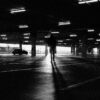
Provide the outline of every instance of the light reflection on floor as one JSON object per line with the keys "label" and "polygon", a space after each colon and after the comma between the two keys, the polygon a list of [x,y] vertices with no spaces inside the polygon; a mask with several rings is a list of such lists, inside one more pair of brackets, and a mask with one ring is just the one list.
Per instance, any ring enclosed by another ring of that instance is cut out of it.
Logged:
{"label": "light reflection on floor", "polygon": [[40,68],[41,72],[48,73],[52,73],[52,68],[51,63],[50,54],[48,54],[41,63],[41,70]]}
{"label": "light reflection on floor", "polygon": [[40,62],[41,67],[40,68],[40,72],[42,73],[41,76],[37,76],[37,78],[39,81],[39,83],[37,87],[36,88],[35,94],[31,94],[32,97],[37,100],[55,100],[55,96],[53,95],[55,95],[55,91],[53,78],[52,69],[50,57],[50,54],[49,54],[42,60],[44,61]]}

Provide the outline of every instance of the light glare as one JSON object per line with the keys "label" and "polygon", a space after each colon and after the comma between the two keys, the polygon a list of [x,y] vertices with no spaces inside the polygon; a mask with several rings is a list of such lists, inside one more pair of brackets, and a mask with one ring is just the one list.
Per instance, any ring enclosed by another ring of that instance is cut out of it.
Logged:
{"label": "light glare", "polygon": [[1,34],[0,36],[2,37],[6,37],[6,34]]}
{"label": "light glare", "polygon": [[26,36],[31,34],[30,33],[25,33],[22,35]]}
{"label": "light glare", "polygon": [[58,40],[58,42],[63,42],[63,40]]}
{"label": "light glare", "polygon": [[88,29],[88,32],[94,32],[94,29]]}
{"label": "light glare", "polygon": [[100,41],[100,39],[96,39],[97,42]]}
{"label": "light glare", "polygon": [[4,37],[1,39],[6,40],[7,40],[7,37]]}
{"label": "light glare", "polygon": [[24,43],[28,43],[30,41],[24,41]]}
{"label": "light glare", "polygon": [[85,4],[88,3],[86,4],[91,3],[98,2],[98,0],[79,0],[78,4]]}
{"label": "light glare", "polygon": [[26,25],[19,25],[19,28],[28,28],[30,26]]}
{"label": "light glare", "polygon": [[25,39],[29,39],[29,37],[24,37]]}
{"label": "light glare", "polygon": [[70,25],[71,24],[70,21],[67,21],[63,22],[59,22],[58,24],[59,26],[66,25]]}
{"label": "light glare", "polygon": [[12,8],[10,11],[11,14],[20,13],[21,12],[25,12],[26,11],[24,7],[19,7],[21,8]]}
{"label": "light glare", "polygon": [[77,37],[77,35],[75,34],[70,34],[70,37]]}
{"label": "light glare", "polygon": [[53,32],[50,33],[52,34],[59,34],[59,32],[57,31]]}

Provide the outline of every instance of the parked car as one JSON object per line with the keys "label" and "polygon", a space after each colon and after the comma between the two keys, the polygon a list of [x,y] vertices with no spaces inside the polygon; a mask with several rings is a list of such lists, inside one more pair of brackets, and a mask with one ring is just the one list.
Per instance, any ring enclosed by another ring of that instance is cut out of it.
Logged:
{"label": "parked car", "polygon": [[28,52],[27,51],[19,49],[14,49],[14,51],[12,52],[14,55],[19,54],[19,55],[26,54],[27,56]]}

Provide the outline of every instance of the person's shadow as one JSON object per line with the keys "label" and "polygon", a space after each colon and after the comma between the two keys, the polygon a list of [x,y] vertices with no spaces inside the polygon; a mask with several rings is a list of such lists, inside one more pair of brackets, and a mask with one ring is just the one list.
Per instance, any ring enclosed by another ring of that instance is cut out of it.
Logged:
{"label": "person's shadow", "polygon": [[57,86],[57,89],[61,90],[66,87],[67,87],[67,83],[64,78],[62,74],[59,70],[59,68],[58,68],[56,63],[55,60],[52,60],[51,62],[53,73],[54,81]]}
{"label": "person's shadow", "polygon": [[55,90],[55,100],[67,100],[65,99],[70,100],[71,100],[71,96],[68,90],[67,89],[68,84],[67,83],[62,74],[59,70],[59,68],[58,68],[56,63],[53,59],[51,62],[53,73],[53,78]]}

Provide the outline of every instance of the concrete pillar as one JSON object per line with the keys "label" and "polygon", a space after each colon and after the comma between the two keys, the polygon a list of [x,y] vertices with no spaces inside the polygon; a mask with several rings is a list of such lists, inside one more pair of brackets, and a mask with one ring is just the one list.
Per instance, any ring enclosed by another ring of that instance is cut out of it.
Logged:
{"label": "concrete pillar", "polygon": [[45,48],[45,56],[47,56],[48,52],[48,48],[46,43]]}
{"label": "concrete pillar", "polygon": [[100,56],[100,47],[98,47],[98,56]]}
{"label": "concrete pillar", "polygon": [[32,38],[32,42],[31,55],[32,57],[36,56],[36,38]]}
{"label": "concrete pillar", "polygon": [[85,35],[82,41],[82,45],[83,43],[82,48],[82,57],[87,57],[87,47],[86,40]]}
{"label": "concrete pillar", "polygon": [[19,47],[22,51],[22,40],[19,40]]}
{"label": "concrete pillar", "polygon": [[77,57],[79,55],[80,49],[79,45],[76,45],[76,52],[75,53]]}
{"label": "concrete pillar", "polygon": [[75,56],[75,45],[71,45],[71,54],[74,54]]}

